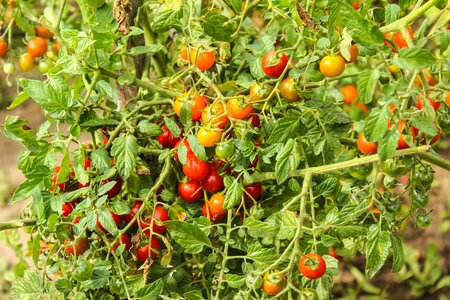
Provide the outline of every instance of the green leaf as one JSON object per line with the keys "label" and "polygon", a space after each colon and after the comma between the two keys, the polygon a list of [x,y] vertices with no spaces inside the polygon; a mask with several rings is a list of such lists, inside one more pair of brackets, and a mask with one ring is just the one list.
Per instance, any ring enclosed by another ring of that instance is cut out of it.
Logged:
{"label": "green leaf", "polygon": [[366,119],[364,129],[364,135],[367,140],[371,142],[376,142],[380,141],[384,134],[388,129],[388,118],[391,117],[388,105],[386,105],[380,109],[381,108],[374,108]]}
{"label": "green leaf", "polygon": [[410,6],[415,3],[416,3],[417,0],[400,0],[399,3],[400,1],[400,6],[402,10],[405,10]]}
{"label": "green leaf", "polygon": [[80,124],[80,125],[83,128],[94,127],[104,128],[106,126],[115,126],[119,124],[119,121],[109,118],[92,118]]}
{"label": "green leaf", "polygon": [[91,279],[93,272],[93,268],[92,264],[85,260],[79,260],[76,269],[73,275],[75,279],[79,281],[83,281]]}
{"label": "green leaf", "polygon": [[391,245],[391,241],[389,233],[385,231],[381,231],[379,227],[375,224],[369,228],[367,237],[366,246],[366,263],[365,270],[366,276],[370,279],[377,273],[384,264],[388,256]]}
{"label": "green leaf", "polygon": [[257,245],[251,245],[251,246],[247,248],[247,258],[252,260],[266,265],[269,264],[278,258],[279,258],[279,254],[278,254],[271,248],[262,248],[261,246]]}
{"label": "green leaf", "polygon": [[111,262],[107,261],[102,261],[94,265],[93,273],[91,279],[84,281],[83,281],[81,285],[82,289],[99,289],[104,287],[108,284],[111,273],[110,268],[111,270]]}
{"label": "green leaf", "polygon": [[153,45],[143,46],[137,46],[129,50],[130,55],[135,56],[145,54],[153,54],[158,52],[162,50],[163,48],[163,46],[158,44],[151,44]]}
{"label": "green leaf", "polygon": [[26,269],[24,276],[21,278],[17,278],[12,287],[10,292],[13,299],[40,299],[44,293],[44,288],[41,279],[37,273]]}
{"label": "green leaf", "polygon": [[165,225],[171,235],[178,244],[183,247],[186,253],[195,254],[202,252],[204,246],[212,247],[211,243],[206,234],[195,224],[190,224],[186,222],[182,221],[166,221]]}
{"label": "green leaf", "polygon": [[19,106],[27,100],[31,96],[26,92],[22,92],[18,94],[8,108],[10,110],[17,108]]}
{"label": "green leaf", "polygon": [[107,208],[103,207],[102,207],[100,211],[100,213],[98,217],[98,220],[103,227],[109,232],[113,234],[115,234],[117,231],[117,226],[110,212]]}
{"label": "green leaf", "polygon": [[135,295],[138,299],[143,299],[147,300],[158,299],[159,295],[163,292],[164,285],[163,282],[164,281],[160,278],[155,281],[146,285],[138,290]]}
{"label": "green leaf", "polygon": [[159,136],[159,135],[163,133],[163,132],[159,125],[152,123],[148,120],[143,120],[138,123],[137,130],[142,133],[151,137]]}
{"label": "green leaf", "polygon": [[17,141],[21,143],[29,150],[33,152],[37,152],[41,150],[40,146],[36,140],[32,130],[27,126],[27,121],[19,119],[19,116],[7,116],[5,120],[4,129],[4,134],[9,138],[13,140]]}
{"label": "green leaf", "polygon": [[225,278],[229,286],[233,288],[239,288],[245,284],[246,279],[245,275],[227,274],[226,273]]}
{"label": "green leaf", "polygon": [[55,286],[58,291],[62,293],[69,293],[71,290],[72,292],[73,286],[72,281],[66,278],[62,278],[55,281]]}
{"label": "green leaf", "polygon": [[399,237],[395,237],[391,235],[392,250],[393,258],[392,272],[395,273],[399,272],[403,267],[405,263],[405,260],[403,248],[401,239]]}
{"label": "green leaf", "polygon": [[288,179],[292,172],[296,169],[295,160],[291,159],[292,155],[293,147],[294,149],[295,144],[293,139],[289,139],[288,141],[280,151],[276,157],[275,172],[277,182],[279,185]]}
{"label": "green leaf", "polygon": [[284,239],[291,240],[294,236],[297,229],[298,223],[298,217],[295,212],[289,211],[285,211],[283,212],[279,212],[276,214],[281,214],[281,220],[279,232],[278,231],[277,238],[280,239]]}
{"label": "green leaf", "polygon": [[341,188],[341,185],[338,179],[334,177],[329,177],[316,186],[314,188],[314,194],[316,197],[320,195],[324,197],[331,197],[336,196],[339,192]]}
{"label": "green leaf", "polygon": [[381,160],[383,161],[393,156],[397,147],[400,136],[400,135],[398,131],[399,130],[393,129],[386,132],[383,137],[380,141],[378,145],[378,154]]}
{"label": "green leaf", "polygon": [[244,190],[242,183],[239,177],[234,178],[234,180],[231,179],[231,176],[226,176],[224,182],[226,189],[224,204],[224,208],[227,209],[231,209],[237,204],[240,202],[243,194]]}
{"label": "green leaf", "polygon": [[180,29],[182,25],[181,20],[183,14],[182,10],[173,10],[164,5],[162,5],[158,12],[155,15],[155,17],[152,23],[152,28],[155,32],[160,33],[167,31],[171,28],[175,28]]}
{"label": "green leaf", "polygon": [[263,222],[255,219],[252,216],[248,217],[244,220],[244,226],[247,227],[248,234],[253,238],[272,237],[276,236],[279,231],[279,224],[272,221],[273,222],[267,222],[267,220]]}
{"label": "green leaf", "polygon": [[100,149],[96,149],[91,152],[91,159],[92,159],[91,163],[92,167],[96,168],[102,172],[106,170],[107,169],[111,168],[111,162],[109,154],[104,148],[98,148]]}
{"label": "green leaf", "polygon": [[[422,115],[415,115],[411,120],[412,125],[427,135],[431,136],[435,136],[438,132],[436,128],[436,126],[433,122],[434,118],[432,119],[426,116]],[[425,105],[429,103],[424,104]]]}
{"label": "green leaf", "polygon": [[400,49],[398,58],[394,60],[394,64],[400,68],[408,69],[410,70],[427,68],[436,63],[436,59],[430,51],[428,50],[416,47],[410,48],[404,48]]}
{"label": "green leaf", "polygon": [[135,170],[136,166],[136,159],[138,152],[138,145],[137,138],[133,135],[128,135],[122,134],[114,140],[112,145],[111,152],[114,158],[115,164],[121,177],[125,180],[130,177],[131,173]]}
{"label": "green leaf", "polygon": [[281,143],[285,142],[289,139],[295,137],[300,127],[300,118],[295,116],[290,116],[279,119],[276,125],[269,138],[268,143]]}
{"label": "green leaf", "polygon": [[196,136],[192,135],[188,135],[187,138],[189,145],[197,158],[201,160],[202,161],[207,161],[208,159],[206,155],[205,149],[203,145],[199,142]]}
{"label": "green leaf", "polygon": [[205,33],[209,35],[213,38],[219,41],[224,41],[228,42],[232,41],[231,35],[233,34],[233,26],[229,23],[229,19],[223,15],[208,11],[202,19],[202,23]]}
{"label": "green leaf", "polygon": [[358,76],[359,77],[357,87],[358,85],[358,95],[361,100],[365,103],[370,103],[373,101],[373,97],[380,75],[380,71],[376,69],[372,69],[374,70],[367,70]]}
{"label": "green leaf", "polygon": [[387,4],[385,8],[385,23],[387,24],[391,23],[395,21],[399,18],[400,12],[401,11],[399,6],[396,4]]}
{"label": "green leaf", "polygon": [[76,178],[80,183],[84,185],[85,184],[89,181],[89,177],[87,172],[85,168],[85,160],[84,149],[76,149],[73,153],[73,165],[75,173]]}
{"label": "green leaf", "polygon": [[166,117],[164,119],[165,124],[170,132],[171,133],[176,137],[179,137],[181,133],[181,129],[178,126],[173,120]]}
{"label": "green leaf", "polygon": [[341,24],[348,32],[352,37],[354,41],[367,47],[372,47],[378,44],[382,44],[384,40],[384,36],[377,26],[374,25],[364,18],[359,12],[355,10],[348,4],[341,0],[328,1],[328,9],[330,12],[330,19],[329,26],[330,30],[334,30],[334,25]]}

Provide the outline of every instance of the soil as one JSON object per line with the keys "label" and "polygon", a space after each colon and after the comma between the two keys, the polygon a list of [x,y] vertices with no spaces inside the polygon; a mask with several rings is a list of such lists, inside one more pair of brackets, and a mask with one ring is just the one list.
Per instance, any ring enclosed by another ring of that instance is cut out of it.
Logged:
{"label": "soil", "polygon": [[[445,211],[450,216],[450,209],[447,205],[450,191],[450,176],[448,171],[436,167],[435,181],[436,185],[431,191],[429,207],[433,221],[429,227],[424,229],[418,228],[413,224],[409,224],[405,237],[406,243],[418,252],[419,260],[423,260],[427,245],[434,243],[438,245],[444,275],[450,275],[450,260],[446,259],[450,250],[450,232],[442,232],[440,228]],[[415,298],[409,285],[404,282],[400,283],[390,271],[391,267],[388,262],[378,274],[369,283],[380,289],[381,293],[371,295],[362,291],[362,284],[355,281],[355,277],[350,272],[350,266],[355,266],[364,275],[364,258],[361,254],[352,261],[340,262],[340,270],[339,275],[335,277],[335,286],[332,293],[337,296],[346,296],[346,299],[396,299],[400,297],[404,300],[415,299],[438,299],[437,294],[427,294],[420,298]],[[7,175],[7,179],[12,194],[15,187],[23,181],[24,177],[17,168],[18,156],[22,150],[22,146],[18,143],[10,140],[1,133],[0,138],[0,172],[4,171]],[[38,105],[31,100],[27,100],[23,105],[11,111],[4,109],[0,111],[0,122],[3,123],[7,115],[17,115],[29,121],[29,127],[36,129],[45,118]],[[0,207],[0,222],[18,219],[20,211],[27,205],[26,201],[10,206]],[[0,241],[1,260],[7,261],[11,267],[18,261],[13,251]],[[0,94],[7,97],[16,93],[15,87],[9,88],[0,83]],[[450,150],[439,151],[443,158],[450,160]],[[21,244],[26,245],[28,237],[26,234],[21,234]],[[356,291],[354,298],[349,296],[349,288]],[[444,291],[441,295],[450,295],[450,289]],[[344,290],[347,295],[343,295]],[[450,299],[450,298],[438,298],[442,299]],[[448,137],[446,142],[450,141]]]}

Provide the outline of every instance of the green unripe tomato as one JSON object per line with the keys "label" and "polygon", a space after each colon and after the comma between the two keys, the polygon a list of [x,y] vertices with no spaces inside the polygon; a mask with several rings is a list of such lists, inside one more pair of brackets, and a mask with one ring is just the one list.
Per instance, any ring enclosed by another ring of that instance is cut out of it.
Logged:
{"label": "green unripe tomato", "polygon": [[434,171],[431,166],[418,164],[417,166],[416,164],[414,175],[412,179],[414,183],[413,183],[415,187],[423,191],[425,191],[429,190],[433,181],[434,177]]}
{"label": "green unripe tomato", "polygon": [[404,162],[404,161],[397,158],[391,158],[381,162],[380,164],[380,168],[382,172],[392,177],[397,178],[403,175],[407,172],[407,166]]}
{"label": "green unripe tomato", "polygon": [[38,66],[38,70],[42,73],[46,73],[50,70],[52,66],[50,62],[43,60],[39,62]]}
{"label": "green unripe tomato", "polygon": [[215,153],[217,157],[221,159],[225,159],[229,158],[233,155],[235,150],[232,142],[220,142],[222,143],[218,143],[215,148]]}
{"label": "green unripe tomato", "polygon": [[432,220],[432,219],[429,213],[422,209],[420,210],[419,210],[416,216],[416,222],[419,226],[423,228],[427,227],[431,224]]}
{"label": "green unripe tomato", "polygon": [[3,68],[4,73],[8,75],[13,73],[15,70],[15,68],[13,64],[9,62],[5,62],[7,63],[4,63]]}
{"label": "green unripe tomato", "polygon": [[105,0],[85,0],[85,2],[92,8],[96,8],[94,9],[101,7],[105,2]]}
{"label": "green unripe tomato", "polygon": [[424,207],[428,204],[429,200],[428,194],[427,191],[423,191],[414,189],[411,194],[412,200],[414,205],[418,207]]}
{"label": "green unripe tomato", "polygon": [[349,174],[353,177],[360,180],[364,179],[371,174],[373,167],[374,166],[370,163],[368,164],[360,165],[349,169]]}
{"label": "green unripe tomato", "polygon": [[299,299],[302,300],[319,300],[318,294],[317,294],[316,290],[315,290],[311,288],[304,288],[302,291],[302,292]]}
{"label": "green unripe tomato", "polygon": [[262,283],[262,278],[256,272],[252,272],[246,275],[246,286],[249,288],[258,289],[261,287]]}

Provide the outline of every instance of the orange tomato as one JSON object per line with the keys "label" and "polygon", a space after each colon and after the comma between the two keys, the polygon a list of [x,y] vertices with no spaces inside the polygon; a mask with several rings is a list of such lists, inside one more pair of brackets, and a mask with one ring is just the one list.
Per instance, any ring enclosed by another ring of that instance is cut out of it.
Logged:
{"label": "orange tomato", "polygon": [[33,37],[29,42],[27,46],[27,51],[31,56],[35,57],[39,57],[43,56],[47,52],[47,48],[48,48],[47,42],[44,38],[40,37]]}
{"label": "orange tomato", "polygon": [[197,138],[200,143],[201,144],[205,147],[211,147],[215,146],[218,142],[220,142],[222,135],[222,130],[218,129],[218,128],[202,126],[199,130],[197,134]]}
{"label": "orange tomato", "polygon": [[199,54],[197,50],[193,49],[190,53],[190,59],[191,63],[195,63],[197,67],[201,70],[207,70],[211,68],[214,65],[215,61],[215,52],[213,51],[204,51],[200,53]]}
{"label": "orange tomato", "polygon": [[[434,76],[426,69],[422,71],[423,73],[424,78],[426,81],[428,86],[435,86],[436,82],[436,80]],[[414,84],[416,87],[423,88],[423,83],[421,77],[418,75],[415,79]]]}
{"label": "orange tomato", "polygon": [[353,85],[346,85],[341,88],[341,92],[344,97],[344,103],[351,105],[358,97],[358,92],[357,88]]}
{"label": "orange tomato", "polygon": [[194,122],[200,119],[202,114],[201,110],[205,108],[206,107],[207,99],[205,96],[200,95],[196,93],[192,94],[187,93],[189,92],[185,92],[184,91],[183,96],[178,96],[176,99],[174,103],[174,110],[178,117],[179,116],[181,115],[181,108],[183,103],[184,103],[188,104],[191,108],[192,112],[192,121]]}
{"label": "orange tomato", "polygon": [[8,50],[8,46],[4,39],[2,38],[0,38],[0,57],[4,57],[6,54]]}
{"label": "orange tomato", "polygon": [[221,129],[225,128],[228,122],[228,117],[225,113],[225,108],[223,104],[219,103],[216,103],[206,107],[204,111],[202,112],[201,119],[204,125],[212,125],[216,126]]}
{"label": "orange tomato", "polygon": [[290,102],[293,102],[299,100],[300,98],[297,93],[295,89],[295,84],[293,79],[288,77],[281,82],[280,89],[281,95],[285,98]]}
{"label": "orange tomato", "polygon": [[233,118],[238,119],[245,119],[252,113],[253,109],[252,105],[248,104],[241,104],[241,103],[238,98],[232,98],[230,99],[229,99],[226,105],[227,111],[229,115]]}
{"label": "orange tomato", "polygon": [[343,57],[345,62],[348,63],[352,63],[356,61],[358,57],[359,51],[359,50],[356,44],[353,44],[349,46],[350,58],[350,60],[345,59],[341,54],[339,55]]}
{"label": "orange tomato", "polygon": [[352,5],[353,9],[358,10],[360,7],[359,1],[357,0],[353,2]]}
{"label": "orange tomato", "polygon": [[53,53],[57,55],[59,52],[62,46],[62,42],[57,40],[53,42],[51,48]]}
{"label": "orange tomato", "polygon": [[24,53],[19,57],[19,61],[18,61],[20,68],[24,71],[31,71],[34,67],[34,57],[28,53]]}
{"label": "orange tomato", "polygon": [[50,29],[43,24],[39,25],[41,26],[35,28],[36,35],[40,37],[45,39],[49,39],[53,38],[54,34],[50,31]]}
{"label": "orange tomato", "polygon": [[340,56],[332,56],[326,55],[328,56],[323,57],[319,64],[320,70],[320,71],[324,76],[331,77],[335,77],[341,75],[345,69],[345,60]]}

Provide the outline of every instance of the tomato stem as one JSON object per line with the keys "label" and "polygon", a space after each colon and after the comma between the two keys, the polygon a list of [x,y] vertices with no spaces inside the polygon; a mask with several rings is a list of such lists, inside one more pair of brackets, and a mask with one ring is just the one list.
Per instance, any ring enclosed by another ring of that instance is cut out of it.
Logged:
{"label": "tomato stem", "polygon": [[0,223],[0,231],[11,229],[23,228],[24,227],[32,226],[36,225],[36,219],[26,219],[22,220],[17,220],[6,222],[4,222]]}

